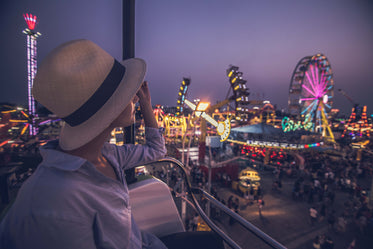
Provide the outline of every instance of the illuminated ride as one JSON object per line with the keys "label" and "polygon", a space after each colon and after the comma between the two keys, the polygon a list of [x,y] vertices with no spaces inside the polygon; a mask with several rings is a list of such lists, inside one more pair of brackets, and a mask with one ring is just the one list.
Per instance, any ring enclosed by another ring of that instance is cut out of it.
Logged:
{"label": "illuminated ride", "polygon": [[330,64],[325,55],[321,54],[317,54],[312,56],[307,56],[301,59],[296,66],[292,75],[289,90],[288,108],[290,114],[305,123],[311,123],[309,130],[313,132],[319,132],[328,141],[334,142],[334,136],[329,125],[329,113],[332,107],[334,92],[334,86],[333,75]]}
{"label": "illuminated ride", "polygon": [[184,110],[184,103],[189,87],[191,81],[190,78],[183,78],[183,80],[178,93],[177,103],[177,107],[176,116],[179,116],[183,114]]}
{"label": "illuminated ride", "polygon": [[164,134],[165,136],[170,137],[180,136],[180,135],[185,133],[187,128],[187,117],[183,116],[181,116],[177,117],[170,114],[169,114],[165,116],[163,120],[164,122],[165,133]]}
{"label": "illuminated ride", "polygon": [[31,91],[33,84],[34,78],[36,74],[37,70],[37,38],[42,34],[39,32],[35,32],[34,30],[36,26],[37,22],[37,17],[30,14],[24,14],[24,18],[27,24],[28,28],[24,29],[22,32],[27,35],[27,67],[28,73],[27,71],[28,85],[28,113],[31,117],[32,121],[30,125],[29,130],[30,135],[37,135],[37,127],[35,123],[36,112],[35,101],[32,95]]}
{"label": "illuminated ride", "polygon": [[197,117],[201,117],[204,119],[216,128],[217,134],[221,137],[220,141],[222,142],[228,139],[228,137],[230,133],[230,128],[231,128],[230,124],[230,120],[228,119],[222,122],[221,121],[217,121],[210,116],[210,115],[205,112],[208,106],[208,103],[205,103],[201,102],[197,105],[193,104],[193,103],[186,99],[185,100],[185,104],[192,109]]}
{"label": "illuminated ride", "polygon": [[[246,85],[247,81],[242,78],[243,73],[239,71],[239,67],[231,65],[226,71],[230,84],[230,88],[233,92],[232,96],[226,99],[234,100],[235,106],[235,120],[240,124],[246,124],[250,119],[250,113],[251,109],[249,105],[256,104],[262,105],[262,101],[249,100],[249,96],[250,94],[249,90]],[[229,91],[228,94],[229,96]]]}
{"label": "illuminated ride", "polygon": [[165,133],[163,134],[167,137],[173,137],[182,136],[186,132],[187,128],[187,122],[188,117],[184,116],[184,102],[191,82],[190,78],[186,78],[184,77],[180,86],[177,99],[177,103],[175,115],[169,113],[165,114],[163,111],[159,114],[155,112],[158,121],[163,123],[159,125],[165,128]]}
{"label": "illuminated ride", "polygon": [[346,92],[341,89],[337,90],[350,101],[353,106],[351,114],[346,124],[345,123],[345,128],[341,136],[342,138],[347,137],[351,138],[352,139],[360,139],[369,138],[370,136],[370,132],[371,128],[368,123],[366,111],[367,111],[367,106],[362,106],[354,101]]}
{"label": "illuminated ride", "polygon": [[237,181],[236,180],[232,181],[232,189],[236,191],[242,196],[247,192],[250,192],[251,188],[255,191],[257,191],[260,186],[260,182],[261,178],[257,170],[253,169],[254,168],[247,167],[247,168],[243,170],[239,173]]}
{"label": "illuminated ride", "polygon": [[345,123],[345,128],[341,136],[342,138],[345,137],[349,137],[352,139],[359,139],[370,138],[370,132],[371,128],[368,123],[366,111],[367,110],[367,106],[363,106],[362,109],[358,106],[352,108],[352,112],[346,124]]}
{"label": "illuminated ride", "polygon": [[259,114],[260,112],[260,123],[264,122],[267,124],[273,125],[274,127],[276,120],[277,122],[276,118],[275,109],[273,105],[268,101],[263,101],[264,106],[260,109]]}
{"label": "illuminated ride", "polygon": [[30,127],[31,121],[28,114],[24,110],[24,109],[19,107],[17,108],[5,105],[1,107],[0,118],[0,147],[1,147],[9,143],[14,143],[14,141],[18,139],[27,140],[27,135],[26,130]]}

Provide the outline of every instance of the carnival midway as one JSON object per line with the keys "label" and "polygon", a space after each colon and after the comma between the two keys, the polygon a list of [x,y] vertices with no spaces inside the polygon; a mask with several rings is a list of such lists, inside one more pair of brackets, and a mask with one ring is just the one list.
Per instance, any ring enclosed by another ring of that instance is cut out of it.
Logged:
{"label": "carnival midway", "polygon": [[[307,54],[298,61],[294,61],[294,71],[289,76],[287,110],[278,110],[270,100],[252,97],[249,83],[238,65],[226,65],[226,98],[214,103],[203,102],[204,96],[189,96],[188,89],[199,86],[186,76],[175,83],[175,105],[171,107],[158,105],[153,106],[158,125],[163,128],[169,157],[181,162],[192,185],[207,192],[223,205],[253,223],[288,248],[325,248],[320,246],[332,243],[343,246],[334,248],[345,248],[359,241],[369,240],[366,235],[372,232],[371,216],[373,207],[372,179],[373,175],[372,154],[372,117],[367,115],[368,106],[364,105],[334,84],[332,65],[324,53]],[[37,103],[31,95],[31,89],[37,69],[37,39],[42,36],[36,29],[37,17],[31,14],[24,14],[27,27],[23,32],[26,36],[28,106],[6,104],[0,105],[1,199],[3,212],[15,197],[18,189],[41,161],[38,148],[53,139],[57,139],[62,121]],[[197,211],[198,207],[187,208],[186,182],[170,163],[164,163],[159,167],[142,166],[135,169],[134,174],[136,184],[144,178],[155,177],[167,183],[173,194],[178,211],[185,230],[215,230]],[[274,227],[282,230],[275,220],[271,229],[261,223],[266,215],[271,219],[281,208],[270,207],[276,201],[283,204],[287,201],[299,205],[294,213],[302,212],[307,219],[299,229],[312,226],[313,230],[305,234],[302,241],[291,240],[286,231],[273,231]],[[207,197],[199,194],[200,205],[209,218],[222,225],[222,229],[229,235],[229,230],[236,231],[235,222],[227,218],[214,205],[206,204]],[[346,117],[340,115],[338,107],[333,104],[335,94],[340,94],[351,103],[351,114]],[[144,143],[144,123],[138,110],[134,127],[134,143]],[[128,129],[123,128],[114,129],[109,142],[120,145],[128,141]],[[316,221],[308,221],[308,210],[313,208],[318,213]],[[260,208],[258,203],[265,200],[266,204]],[[340,206],[333,205],[333,201],[339,201]],[[261,219],[257,218],[258,206]]]}

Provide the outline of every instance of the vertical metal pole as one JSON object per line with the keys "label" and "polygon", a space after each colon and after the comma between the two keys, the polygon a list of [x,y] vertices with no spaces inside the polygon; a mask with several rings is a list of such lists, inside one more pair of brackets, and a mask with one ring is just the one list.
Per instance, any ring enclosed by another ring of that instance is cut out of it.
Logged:
{"label": "vertical metal pole", "polygon": [[[209,157],[208,174],[208,187],[207,191],[210,195],[211,194],[212,174],[212,156],[211,145],[211,141],[210,139],[209,148]],[[208,201],[207,204],[207,212],[206,212],[208,217],[210,217],[210,201]]]}
{"label": "vertical metal pole", "polygon": [[123,60],[131,58],[134,58],[135,52],[135,0],[123,0],[123,54]]}
{"label": "vertical metal pole", "polygon": [[[123,0],[122,4],[123,10],[123,35],[122,39],[123,43],[123,60],[134,58],[135,52],[135,0]],[[125,143],[135,144],[135,124],[132,125],[124,128],[124,133]],[[128,184],[132,183],[136,181],[134,169],[126,170],[126,180]]]}

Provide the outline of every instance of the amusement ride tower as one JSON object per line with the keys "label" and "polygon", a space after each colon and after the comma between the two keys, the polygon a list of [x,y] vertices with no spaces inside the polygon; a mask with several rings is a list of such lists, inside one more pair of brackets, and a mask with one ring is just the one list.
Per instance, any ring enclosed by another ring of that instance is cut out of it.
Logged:
{"label": "amusement ride tower", "polygon": [[37,128],[35,124],[36,111],[35,106],[35,101],[31,93],[32,85],[33,87],[33,82],[37,69],[37,38],[42,34],[34,31],[36,24],[37,17],[30,14],[24,14],[24,18],[27,24],[28,28],[24,29],[23,33],[27,35],[27,63],[28,75],[27,73],[28,79],[28,113],[30,116],[31,121],[30,125],[29,134],[32,135],[37,135]]}

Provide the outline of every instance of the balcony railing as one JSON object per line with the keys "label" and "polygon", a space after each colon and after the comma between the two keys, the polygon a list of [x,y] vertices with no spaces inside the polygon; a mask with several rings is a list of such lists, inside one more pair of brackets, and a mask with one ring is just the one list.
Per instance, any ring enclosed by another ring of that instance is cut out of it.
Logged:
{"label": "balcony railing", "polygon": [[[236,241],[235,241],[207,215],[201,206],[196,195],[205,197],[211,206],[212,205],[220,211],[223,212],[236,222],[240,224],[246,230],[250,232],[260,239],[271,248],[282,249],[287,248],[280,243],[251,223],[230,209],[200,187],[196,187],[192,186],[188,171],[181,162],[176,159],[170,157],[145,165],[151,171],[156,170],[160,166],[172,167],[173,169],[177,168],[181,173],[183,185],[179,188],[180,192],[174,190],[171,186],[169,190],[174,191],[176,198],[180,198],[182,202],[184,202],[193,208],[208,226],[212,230],[220,236],[225,242],[228,245],[232,248],[241,248]],[[168,176],[163,179],[161,179],[169,185],[169,178]],[[183,216],[182,212],[179,211]]]}

